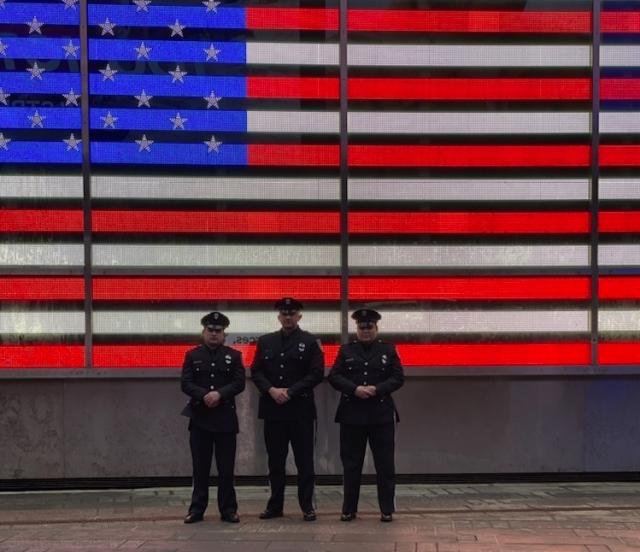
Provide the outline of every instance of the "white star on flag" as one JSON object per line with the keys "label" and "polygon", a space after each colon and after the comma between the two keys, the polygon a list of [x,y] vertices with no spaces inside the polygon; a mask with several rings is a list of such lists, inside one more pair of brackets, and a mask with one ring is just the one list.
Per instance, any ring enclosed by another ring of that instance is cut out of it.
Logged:
{"label": "white star on flag", "polygon": [[172,83],[174,83],[177,81],[184,83],[183,77],[187,75],[188,73],[180,69],[179,65],[177,65],[175,70],[173,71],[169,71],[169,73],[173,77],[172,79]]}
{"label": "white star on flag", "polygon": [[65,106],[72,105],[78,106],[78,98],[80,98],[80,95],[74,93],[73,89],[72,89],[66,94],[62,94],[66,101]]}
{"label": "white star on flag", "polygon": [[34,62],[34,63],[33,67],[25,69],[31,74],[31,79],[32,81],[35,77],[42,81],[42,74],[47,70],[38,66],[37,62]]}
{"label": "white star on flag", "polygon": [[154,96],[147,95],[144,89],[143,89],[139,95],[133,96],[138,100],[138,104],[137,107],[143,107],[141,106],[151,107],[150,105],[150,101],[153,97]]}
{"label": "white star on flag", "polygon": [[113,116],[110,111],[108,111],[106,116],[103,116],[99,118],[104,122],[103,128],[114,128],[115,130],[115,123],[117,122],[118,118]]}
{"label": "white star on flag", "polygon": [[8,105],[7,100],[7,98],[12,94],[7,93],[6,94],[2,88],[0,88],[0,102],[5,105]]}
{"label": "white star on flag", "polygon": [[207,101],[207,109],[214,107],[217,109],[219,108],[219,104],[217,103],[223,98],[215,96],[213,89],[208,97],[203,97],[204,100]]}
{"label": "white star on flag", "polygon": [[110,22],[109,18],[107,17],[104,23],[98,25],[102,28],[101,36],[108,34],[115,36],[114,32],[113,28],[114,29],[116,25],[114,23]]}
{"label": "white star on flag", "polygon": [[209,48],[207,49],[203,49],[203,50],[207,55],[206,61],[208,61],[212,59],[217,62],[217,54],[221,51],[217,49],[216,49],[212,43],[211,43]]}
{"label": "white star on flag", "polygon": [[80,46],[74,46],[71,40],[70,39],[68,44],[62,47],[65,52],[65,60],[70,55],[77,59],[77,55],[76,53],[80,48]]}
{"label": "white star on flag", "polygon": [[26,22],[26,25],[30,26],[29,27],[29,34],[36,32],[39,34],[42,34],[41,28],[43,25],[43,23],[38,21],[35,15],[34,16],[31,22]]}
{"label": "white star on flag", "polygon": [[179,112],[177,112],[175,117],[170,117],[170,120],[173,124],[173,130],[175,130],[179,128],[183,130],[184,130],[184,123],[188,121],[188,119],[186,118],[182,118]]}
{"label": "white star on flag", "polygon": [[0,132],[0,148],[3,148],[4,150],[8,150],[8,143],[12,141],[11,139],[7,138],[4,137],[3,133]]}
{"label": "white star on flag", "polygon": [[63,142],[67,144],[67,151],[70,151],[72,149],[79,151],[78,145],[80,144],[82,140],[81,139],[77,139],[75,138],[73,133],[71,133],[70,137],[67,139],[63,139]]}
{"label": "white star on flag", "polygon": [[6,57],[6,50],[8,46],[9,45],[4,44],[0,39],[0,54],[1,54]]}
{"label": "white star on flag", "polygon": [[222,144],[222,142],[216,141],[214,136],[213,134],[211,138],[209,141],[205,141],[203,142],[208,148],[208,153],[210,153],[214,151],[219,154],[219,148]]}
{"label": "white star on flag", "polygon": [[168,27],[172,30],[171,37],[178,35],[182,38],[184,36],[182,31],[187,27],[185,26],[180,24],[177,18],[175,22],[173,25],[168,25]]}
{"label": "white star on flag", "polygon": [[222,3],[215,0],[203,0],[202,3],[206,8],[206,12],[208,12],[212,11],[217,14],[217,7]]}
{"label": "white star on flag", "polygon": [[146,134],[143,134],[141,139],[139,140],[135,140],[136,144],[138,144],[139,148],[139,152],[145,151],[149,152],[151,151],[150,147],[154,142],[153,140],[149,140],[146,138]]}
{"label": "white star on flag", "polygon": [[66,10],[70,8],[76,9],[76,4],[80,1],[78,0],[62,0],[65,6],[65,10]]}
{"label": "white star on flag", "polygon": [[143,11],[148,12],[148,5],[151,4],[151,0],[133,0],[133,2],[136,6],[137,7],[136,12],[138,12]]}
{"label": "white star on flag", "polygon": [[111,69],[110,64],[107,64],[106,68],[104,69],[99,69],[100,73],[102,73],[103,77],[103,82],[107,80],[115,81],[114,76],[118,71],[119,70],[115,70]]}
{"label": "white star on flag", "polygon": [[37,110],[36,110],[34,114],[32,115],[27,116],[27,117],[31,122],[31,128],[38,127],[43,128],[43,122],[45,118],[46,120],[46,116],[41,116]]}
{"label": "white star on flag", "polygon": [[137,59],[139,59],[142,57],[149,59],[149,53],[151,52],[152,48],[146,47],[144,43],[145,42],[141,42],[140,46],[136,48],[134,46],[134,49],[137,53]]}

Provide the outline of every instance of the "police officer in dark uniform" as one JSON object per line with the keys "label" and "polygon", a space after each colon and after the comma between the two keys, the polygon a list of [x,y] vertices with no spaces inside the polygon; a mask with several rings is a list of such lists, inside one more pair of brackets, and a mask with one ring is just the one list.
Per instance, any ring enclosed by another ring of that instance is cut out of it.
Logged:
{"label": "police officer in dark uniform", "polygon": [[240,352],[224,345],[225,331],[231,321],[221,312],[212,312],[201,318],[203,344],[186,352],[181,375],[181,390],[192,398],[181,413],[189,418],[190,444],[193,468],[193,486],[192,501],[183,523],[201,522],[208,503],[209,477],[214,446],[218,478],[217,502],[222,521],[237,523],[239,519],[233,478],[236,450],[236,436],[239,430],[234,397],[245,389],[245,373]]}
{"label": "police officer in dark uniform", "polygon": [[316,517],[314,506],[314,429],[316,414],[313,388],[322,381],[324,374],[324,355],[318,339],[298,326],[301,317],[302,303],[287,296],[276,303],[275,307],[279,312],[278,319],[282,328],[278,331],[261,336],[258,341],[255,357],[251,369],[253,381],[260,392],[258,417],[264,420],[264,434],[268,460],[271,496],[264,511],[260,515],[261,520],[283,516],[285,484],[285,466],[290,442],[292,447],[297,470],[298,500],[305,521],[314,521]]}
{"label": "police officer in dark uniform", "polygon": [[340,453],[344,474],[344,494],[341,521],[351,521],[356,518],[363,464],[368,440],[371,449],[376,470],[378,499],[382,522],[390,522],[395,508],[395,475],[394,454],[395,422],[399,420],[391,394],[404,384],[404,374],[395,346],[377,339],[379,313],[370,309],[361,309],[354,312],[352,317],[357,323],[357,341],[342,345],[328,377],[330,384],[342,393],[334,421],[340,423]]}

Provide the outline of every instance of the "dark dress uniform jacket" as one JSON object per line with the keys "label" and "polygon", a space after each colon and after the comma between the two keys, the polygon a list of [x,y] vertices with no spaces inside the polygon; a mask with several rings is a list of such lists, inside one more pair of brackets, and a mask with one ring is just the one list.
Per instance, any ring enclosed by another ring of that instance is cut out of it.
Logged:
{"label": "dark dress uniform jacket", "polygon": [[[186,353],[181,376],[181,390],[192,398],[182,411],[182,415],[189,417],[192,423],[203,429],[213,432],[231,432],[238,433],[238,421],[236,413],[235,396],[245,389],[245,371],[243,366],[240,352],[232,348],[222,345],[213,350],[203,344],[191,350]],[[213,408],[206,407],[202,398],[209,392],[215,390],[222,396],[219,404]]]}
{"label": "dark dress uniform jacket", "polygon": [[[370,425],[388,423],[398,420],[397,413],[391,394],[404,384],[404,373],[394,344],[377,340],[368,346],[356,341],[341,346],[335,362],[328,377],[329,383],[336,389],[342,393],[334,422],[356,425]],[[376,397],[361,399],[354,395],[355,388],[362,385],[374,385],[376,389]]]}
{"label": "dark dress uniform jacket", "polygon": [[[316,418],[313,388],[321,382],[324,376],[324,355],[316,337],[298,327],[293,333],[287,336],[281,330],[261,336],[258,341],[255,357],[251,368],[252,378],[260,393],[258,418],[268,420],[294,420],[302,418]],[[282,405],[278,405],[268,393],[270,387],[287,388],[290,400]]]}

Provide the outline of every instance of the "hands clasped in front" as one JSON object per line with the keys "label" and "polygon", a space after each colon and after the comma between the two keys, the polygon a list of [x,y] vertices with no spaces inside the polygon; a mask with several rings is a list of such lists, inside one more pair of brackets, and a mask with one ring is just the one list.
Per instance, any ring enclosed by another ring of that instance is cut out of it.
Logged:
{"label": "hands clasped in front", "polygon": [[354,392],[355,396],[361,399],[366,399],[371,398],[376,396],[376,390],[375,386],[371,385],[363,386],[365,385],[357,386]]}
{"label": "hands clasped in front", "polygon": [[203,400],[205,404],[209,408],[215,408],[220,403],[221,397],[220,393],[217,391],[211,391],[204,395]]}
{"label": "hands clasped in front", "polygon": [[271,397],[278,405],[282,405],[289,401],[290,399],[287,388],[280,388],[272,387],[267,391]]}

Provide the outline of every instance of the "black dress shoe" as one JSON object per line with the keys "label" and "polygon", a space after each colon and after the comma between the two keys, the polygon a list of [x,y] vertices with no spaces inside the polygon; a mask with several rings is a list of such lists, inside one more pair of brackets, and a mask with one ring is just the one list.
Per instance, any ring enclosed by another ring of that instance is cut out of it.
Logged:
{"label": "black dress shoe", "polygon": [[185,516],[184,521],[185,524],[190,524],[198,522],[203,521],[203,514],[193,513],[189,513]]}
{"label": "black dress shoe", "polygon": [[340,521],[347,522],[349,522],[355,519],[356,517],[356,513],[352,513],[342,513],[340,519]]}
{"label": "black dress shoe", "polygon": [[381,522],[391,522],[393,521],[393,517],[391,513],[382,513],[380,519]]}
{"label": "black dress shoe", "polygon": [[222,514],[220,519],[225,522],[232,523],[239,523],[240,521],[239,515],[235,512],[228,512],[230,513],[226,513]]}
{"label": "black dress shoe", "polygon": [[276,518],[283,517],[283,512],[281,511],[274,511],[267,509],[260,513],[258,518],[263,519],[271,519]]}
{"label": "black dress shoe", "polygon": [[303,512],[303,520],[306,521],[316,521],[317,517],[315,511],[313,510],[308,510],[310,511]]}

